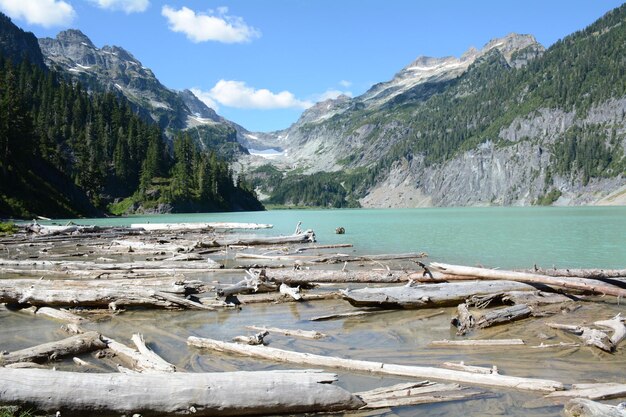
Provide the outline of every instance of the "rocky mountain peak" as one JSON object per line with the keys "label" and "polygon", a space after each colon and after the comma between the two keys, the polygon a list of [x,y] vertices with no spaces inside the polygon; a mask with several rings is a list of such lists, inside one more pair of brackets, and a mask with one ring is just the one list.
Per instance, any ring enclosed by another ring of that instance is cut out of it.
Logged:
{"label": "rocky mountain peak", "polygon": [[59,42],[66,44],[81,44],[95,49],[95,47],[91,40],[87,37],[84,33],[77,29],[68,29],[57,34],[56,39]]}
{"label": "rocky mountain peak", "polygon": [[510,65],[514,67],[519,67],[524,65],[531,59],[544,52],[545,48],[539,43],[533,35],[510,33],[504,37],[492,39],[484,46],[478,55],[482,55],[494,49],[498,49]]}

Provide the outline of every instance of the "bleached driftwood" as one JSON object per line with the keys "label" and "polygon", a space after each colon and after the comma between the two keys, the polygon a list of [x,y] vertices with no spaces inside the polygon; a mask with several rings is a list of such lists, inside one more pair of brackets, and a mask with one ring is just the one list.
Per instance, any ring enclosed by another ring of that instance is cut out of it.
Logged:
{"label": "bleached driftwood", "polygon": [[[238,294],[236,297],[239,302],[243,305],[247,304],[268,303],[298,302],[292,298],[285,296],[276,291],[273,292],[245,294]],[[336,291],[329,291],[331,292],[313,293],[301,293],[302,301],[308,301],[306,302],[335,299],[340,299],[340,294]],[[212,305],[214,304],[209,303],[208,305]]]}
{"label": "bleached driftwood", "polygon": [[451,320],[451,324],[457,328],[457,335],[464,335],[468,332],[473,328],[475,324],[475,320],[473,316],[469,311],[467,304],[462,303],[457,306],[457,315]]}
{"label": "bleached driftwood", "polygon": [[264,338],[269,335],[269,331],[263,330],[251,336],[237,336],[233,338],[234,342],[246,344],[251,345],[260,345],[264,344]]}
{"label": "bleached driftwood", "polygon": [[342,388],[329,383],[336,380],[335,374],[310,371],[277,371],[168,374],[166,379],[158,374],[85,373],[65,372],[34,369],[21,369],[17,370],[0,368],[0,402],[4,404],[19,404],[50,413],[62,410],[69,415],[89,415],[98,414],[131,415],[138,413],[145,415],[185,415],[208,416],[259,415],[341,411],[354,409],[364,406],[363,401]]}
{"label": "bleached driftwood", "polygon": [[545,268],[540,268],[536,267],[530,270],[524,271],[532,273],[556,277],[572,277],[596,279],[605,279],[626,277],[626,269],[567,269]]}
{"label": "bleached driftwood", "polygon": [[475,389],[464,387],[454,383],[442,383],[426,381],[421,381],[416,383],[406,383],[355,393],[367,404],[362,408],[369,409],[395,407],[431,403],[437,403],[475,398],[481,397],[484,393]]}
{"label": "bleached driftwood", "polygon": [[0,265],[8,267],[13,267],[26,268],[27,271],[33,271],[32,267],[43,269],[51,269],[57,271],[67,272],[76,270],[88,272],[95,272],[102,273],[129,272],[137,270],[165,270],[175,271],[180,269],[202,271],[206,270],[219,269],[222,265],[209,259],[201,261],[185,262],[184,267],[179,262],[173,261],[145,261],[110,263],[97,263],[89,261],[61,261],[39,260],[12,260],[0,259]]}
{"label": "bleached driftwood", "polygon": [[84,321],[86,321],[86,319],[82,317],[68,311],[64,309],[59,309],[48,307],[37,307],[33,306],[28,308],[20,309],[19,312],[29,312],[38,316],[42,316],[62,321],[66,323],[70,322],[77,323]]}
{"label": "bleached driftwood", "polygon": [[301,234],[289,236],[263,237],[239,238],[225,239],[205,240],[201,241],[196,244],[196,248],[204,248],[221,247],[235,245],[253,246],[254,245],[272,245],[277,244],[300,243],[315,242],[315,233],[312,231],[308,231]]}
{"label": "bleached driftwood", "polygon": [[273,281],[293,285],[299,285],[313,283],[393,283],[408,282],[408,274],[403,271],[354,271],[332,270],[318,270],[316,269],[302,270],[275,269],[266,271],[267,276]]}
{"label": "bleached driftwood", "polygon": [[531,346],[529,346],[529,348],[534,349],[543,349],[564,348],[564,349],[580,347],[580,343],[566,342],[562,342],[550,344],[547,344],[543,342],[542,341],[539,345]]}
{"label": "bleached driftwood", "polygon": [[[102,336],[103,341],[106,343],[106,347],[127,367],[136,372],[158,372],[173,372],[177,369],[173,365],[167,362],[151,351],[152,353],[147,352],[148,348],[144,345],[139,351],[131,348],[122,343],[108,337]],[[137,345],[137,342],[141,343],[143,341],[136,338],[132,341]]]}
{"label": "bleached driftwood", "polygon": [[61,357],[68,356],[72,356],[97,350],[104,349],[107,347],[100,334],[96,332],[87,332],[79,335],[72,336],[62,340],[43,344],[9,353],[0,354],[0,365],[18,362],[35,362],[40,363],[54,360]]}
{"label": "bleached driftwood", "polygon": [[218,289],[217,292],[218,296],[226,297],[231,295],[252,293],[271,292],[277,291],[278,287],[276,284],[267,279],[265,275],[265,269],[260,271],[245,271],[249,275],[243,280],[224,288]]}
{"label": "bleached driftwood", "polygon": [[390,364],[371,361],[357,360],[303,353],[262,346],[254,346],[244,345],[190,336],[186,343],[197,347],[276,361],[349,370],[381,374],[443,380],[474,385],[481,385],[535,391],[545,391],[550,392],[563,388],[563,384],[556,381],[498,375],[482,375],[466,372],[439,368]]}
{"label": "bleached driftwood", "polygon": [[4,365],[5,368],[14,369],[47,369],[49,368],[45,366],[34,362],[17,362],[13,363]]}
{"label": "bleached driftwood", "polygon": [[335,244],[321,245],[317,245],[305,246],[297,248],[294,251],[297,253],[310,250],[320,250],[324,249],[343,248],[348,248],[353,247],[353,244],[349,243],[345,243],[347,244]]}
{"label": "bleached driftwood", "polygon": [[551,393],[546,396],[550,398],[586,398],[592,400],[601,400],[626,397],[626,384],[614,383],[591,383],[587,384],[575,384],[568,390]]}
{"label": "bleached driftwood", "polygon": [[411,286],[367,288],[343,291],[343,297],[354,306],[374,306],[386,308],[424,308],[441,307],[457,305],[473,295],[479,295],[501,293],[512,291],[532,291],[536,289],[530,285],[518,282],[508,281],[467,281],[441,284],[428,284]]}
{"label": "bleached driftwood", "polygon": [[610,337],[610,341],[614,349],[626,338],[626,325],[624,325],[623,320],[620,313],[611,319],[607,320],[597,321],[594,324],[601,327],[612,329],[613,333]]}
{"label": "bleached driftwood", "polygon": [[505,280],[546,285],[591,292],[598,294],[604,294],[619,297],[626,297],[626,289],[621,288],[607,284],[594,280],[578,280],[566,279],[537,274],[504,270],[500,270],[435,263],[431,263],[430,268],[441,272],[446,275],[445,279],[454,279],[454,277],[464,277],[467,279]]}
{"label": "bleached driftwood", "polygon": [[351,262],[357,262],[376,261],[387,260],[418,259],[428,257],[427,253],[421,252],[419,253],[389,254],[365,255],[358,256],[343,254],[337,254],[322,256],[310,261],[313,263],[328,263]]}
{"label": "bleached driftwood", "polygon": [[2,279],[0,283],[0,302],[19,304],[27,303],[38,306],[68,306],[107,307],[111,304],[117,307],[126,306],[140,306],[166,308],[181,307],[180,302],[175,303],[158,295],[167,294],[181,297],[196,293],[204,288],[204,283],[197,281],[165,279],[127,280],[96,280],[92,281],[70,280]]}
{"label": "bleached driftwood", "polygon": [[137,229],[142,229],[146,231],[197,231],[219,229],[229,230],[234,229],[265,229],[274,227],[270,224],[245,223],[227,222],[210,222],[208,223],[141,223],[131,224],[130,228]]}
{"label": "bleached driftwood", "polygon": [[495,365],[490,368],[475,366],[467,365],[463,362],[458,363],[450,362],[445,362],[441,365],[445,368],[459,370],[469,372],[481,374],[498,374],[498,369]]}
{"label": "bleached driftwood", "polygon": [[546,323],[547,326],[552,328],[567,331],[576,335],[587,345],[596,347],[607,352],[613,352],[615,347],[614,347],[606,333],[602,331],[583,326],[553,323]]}
{"label": "bleached driftwood", "polygon": [[294,288],[282,283],[279,288],[279,292],[284,295],[291,297],[295,300],[298,301],[302,300],[302,295],[300,294],[300,290],[299,286]]}
{"label": "bleached driftwood", "polygon": [[319,339],[325,337],[326,335],[320,332],[311,330],[311,331],[295,329],[285,329],[273,327],[259,326],[246,326],[247,329],[261,331],[267,331],[271,333],[277,333],[282,334],[288,336],[292,336],[305,338],[310,339]]}
{"label": "bleached driftwood", "polygon": [[532,310],[525,304],[521,304],[497,309],[488,312],[479,318],[476,324],[478,328],[484,328],[520,320],[528,317],[532,314]]}
{"label": "bleached driftwood", "polygon": [[173,372],[177,369],[174,365],[166,361],[146,345],[144,338],[142,334],[133,334],[131,338],[132,341],[135,345],[140,354],[141,354],[149,361],[155,364],[155,368],[167,372]]}
{"label": "bleached driftwood", "polygon": [[567,417],[626,417],[626,404],[623,403],[617,406],[608,405],[582,398],[576,398],[571,400],[565,405],[564,414]]}
{"label": "bleached driftwood", "polygon": [[475,340],[442,340],[432,341],[429,345],[439,347],[443,346],[464,347],[489,346],[510,346],[525,345],[524,341],[521,339],[479,339]]}

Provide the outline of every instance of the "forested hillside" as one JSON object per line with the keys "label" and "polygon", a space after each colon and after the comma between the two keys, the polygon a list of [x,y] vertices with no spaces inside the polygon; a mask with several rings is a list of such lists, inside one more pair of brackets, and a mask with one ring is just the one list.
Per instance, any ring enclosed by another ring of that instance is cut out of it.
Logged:
{"label": "forested hillside", "polygon": [[[495,47],[502,40],[491,41],[462,74],[421,82],[381,104],[371,98],[385,83],[373,87],[372,91],[341,104],[341,110],[321,116],[312,121],[305,118],[280,135],[294,141],[293,149],[283,144],[292,159],[295,154],[302,157],[296,170],[279,186],[264,189],[274,204],[320,204],[315,193],[303,193],[313,184],[327,192],[322,205],[349,206],[359,199],[362,204],[407,205],[539,204],[553,201],[563,194],[563,204],[585,204],[608,195],[626,184],[626,60],[626,4],[609,13],[590,26],[559,41],[544,51],[532,45],[509,51],[510,55]],[[397,194],[410,195],[413,201],[380,201],[372,197],[377,189],[391,195],[397,187]],[[321,170],[339,170],[334,176],[314,172],[322,159],[324,164]],[[333,161],[324,160],[323,155],[332,155]],[[311,174],[302,178],[303,168]],[[258,178],[262,170],[250,174]]]}
{"label": "forested hillside", "polygon": [[[38,63],[31,63],[32,54],[18,58],[8,49],[0,49],[0,198],[0,217],[42,215],[55,217],[100,214],[110,209],[121,214],[132,205],[148,210],[207,210],[262,209],[254,195],[241,179],[236,185],[227,164],[217,159],[208,143],[201,152],[190,143],[184,151],[177,145],[172,153],[166,148],[161,128],[135,114],[127,101],[111,93],[87,93],[79,83],[68,83],[54,72],[46,69]],[[0,25],[13,25],[4,16]],[[182,164],[188,164],[191,171],[181,169]]]}

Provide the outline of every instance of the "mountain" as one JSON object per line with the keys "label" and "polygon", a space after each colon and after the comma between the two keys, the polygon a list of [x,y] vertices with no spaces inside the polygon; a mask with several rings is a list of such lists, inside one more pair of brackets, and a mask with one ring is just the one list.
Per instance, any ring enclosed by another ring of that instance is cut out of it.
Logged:
{"label": "mountain", "polygon": [[12,23],[10,18],[0,12],[0,53],[5,57],[17,63],[26,60],[35,65],[41,68],[45,68],[44,59],[38,44],[37,39],[32,33],[24,31]]}
{"label": "mountain", "polygon": [[381,207],[558,204],[626,204],[626,119],[626,80],[622,57],[626,52],[626,9],[625,5],[609,13],[586,29],[569,36],[545,50],[532,36],[511,34],[489,42],[480,50],[470,49],[463,56],[441,58],[419,57],[396,74],[392,80],[377,84],[361,96],[350,99],[345,97],[319,104],[306,111],[289,129],[264,136],[264,143],[281,151],[283,155],[267,161],[285,172],[281,183],[263,181],[269,171],[264,165],[248,174],[273,203]]}
{"label": "mountain", "polygon": [[238,139],[245,143],[244,134],[248,132],[242,127],[219,116],[188,90],[180,91],[172,90],[162,85],[153,72],[122,47],[110,46],[96,47],[86,35],[79,30],[71,29],[59,33],[55,38],[39,38],[39,45],[45,57],[45,61],[48,66],[65,75],[70,79],[79,81],[91,91],[114,92],[126,98],[134,105],[135,109],[147,119],[154,120],[161,128],[165,129],[167,138],[171,141],[175,132],[193,128],[193,136],[201,143],[219,143],[218,151],[223,158],[232,159],[235,155],[248,152],[239,144]]}
{"label": "mountain", "polygon": [[[166,131],[151,118],[142,116],[139,108],[118,92],[95,89],[86,90],[83,83],[68,82],[66,75],[45,67],[39,47],[33,35],[20,30],[7,18],[0,14],[0,34],[5,34],[0,45],[0,218],[33,216],[68,217],[101,215],[106,212],[121,214],[134,212],[259,210],[263,209],[243,176],[235,177],[229,164],[218,156],[216,152],[235,152],[240,146],[236,141],[237,132],[230,126],[210,120],[213,115],[208,109],[196,117],[205,121],[188,130],[171,132],[171,149],[166,148]],[[110,48],[107,53],[117,56],[109,61],[104,60],[97,54],[87,55],[78,65],[104,66],[97,71],[116,71],[111,63],[127,68],[134,59],[121,49]],[[63,45],[70,55],[73,48],[93,51],[93,47],[79,32],[68,32],[67,36],[80,40]],[[141,77],[126,80],[126,87],[141,90]],[[14,52],[27,46],[32,47],[32,51]],[[237,147],[229,146],[220,139],[225,138]]]}

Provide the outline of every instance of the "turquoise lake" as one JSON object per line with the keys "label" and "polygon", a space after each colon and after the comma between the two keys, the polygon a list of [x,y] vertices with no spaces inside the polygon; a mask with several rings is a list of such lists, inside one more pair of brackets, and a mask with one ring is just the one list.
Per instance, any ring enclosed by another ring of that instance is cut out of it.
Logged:
{"label": "turquoise lake", "polygon": [[[314,229],[320,244],[352,243],[355,248],[341,250],[364,254],[418,252],[427,252],[431,261],[506,268],[531,268],[534,264],[542,267],[601,268],[626,268],[626,207],[490,207],[484,208],[365,209],[323,210],[279,210],[260,212],[154,215],[98,219],[79,219],[74,221],[81,224],[124,225],[149,222],[155,223],[223,221],[269,223],[274,225],[273,229],[257,232],[272,235],[293,233],[297,222],[301,220],[303,229]],[[337,226],[345,227],[346,235],[338,235],[333,232]]]}

